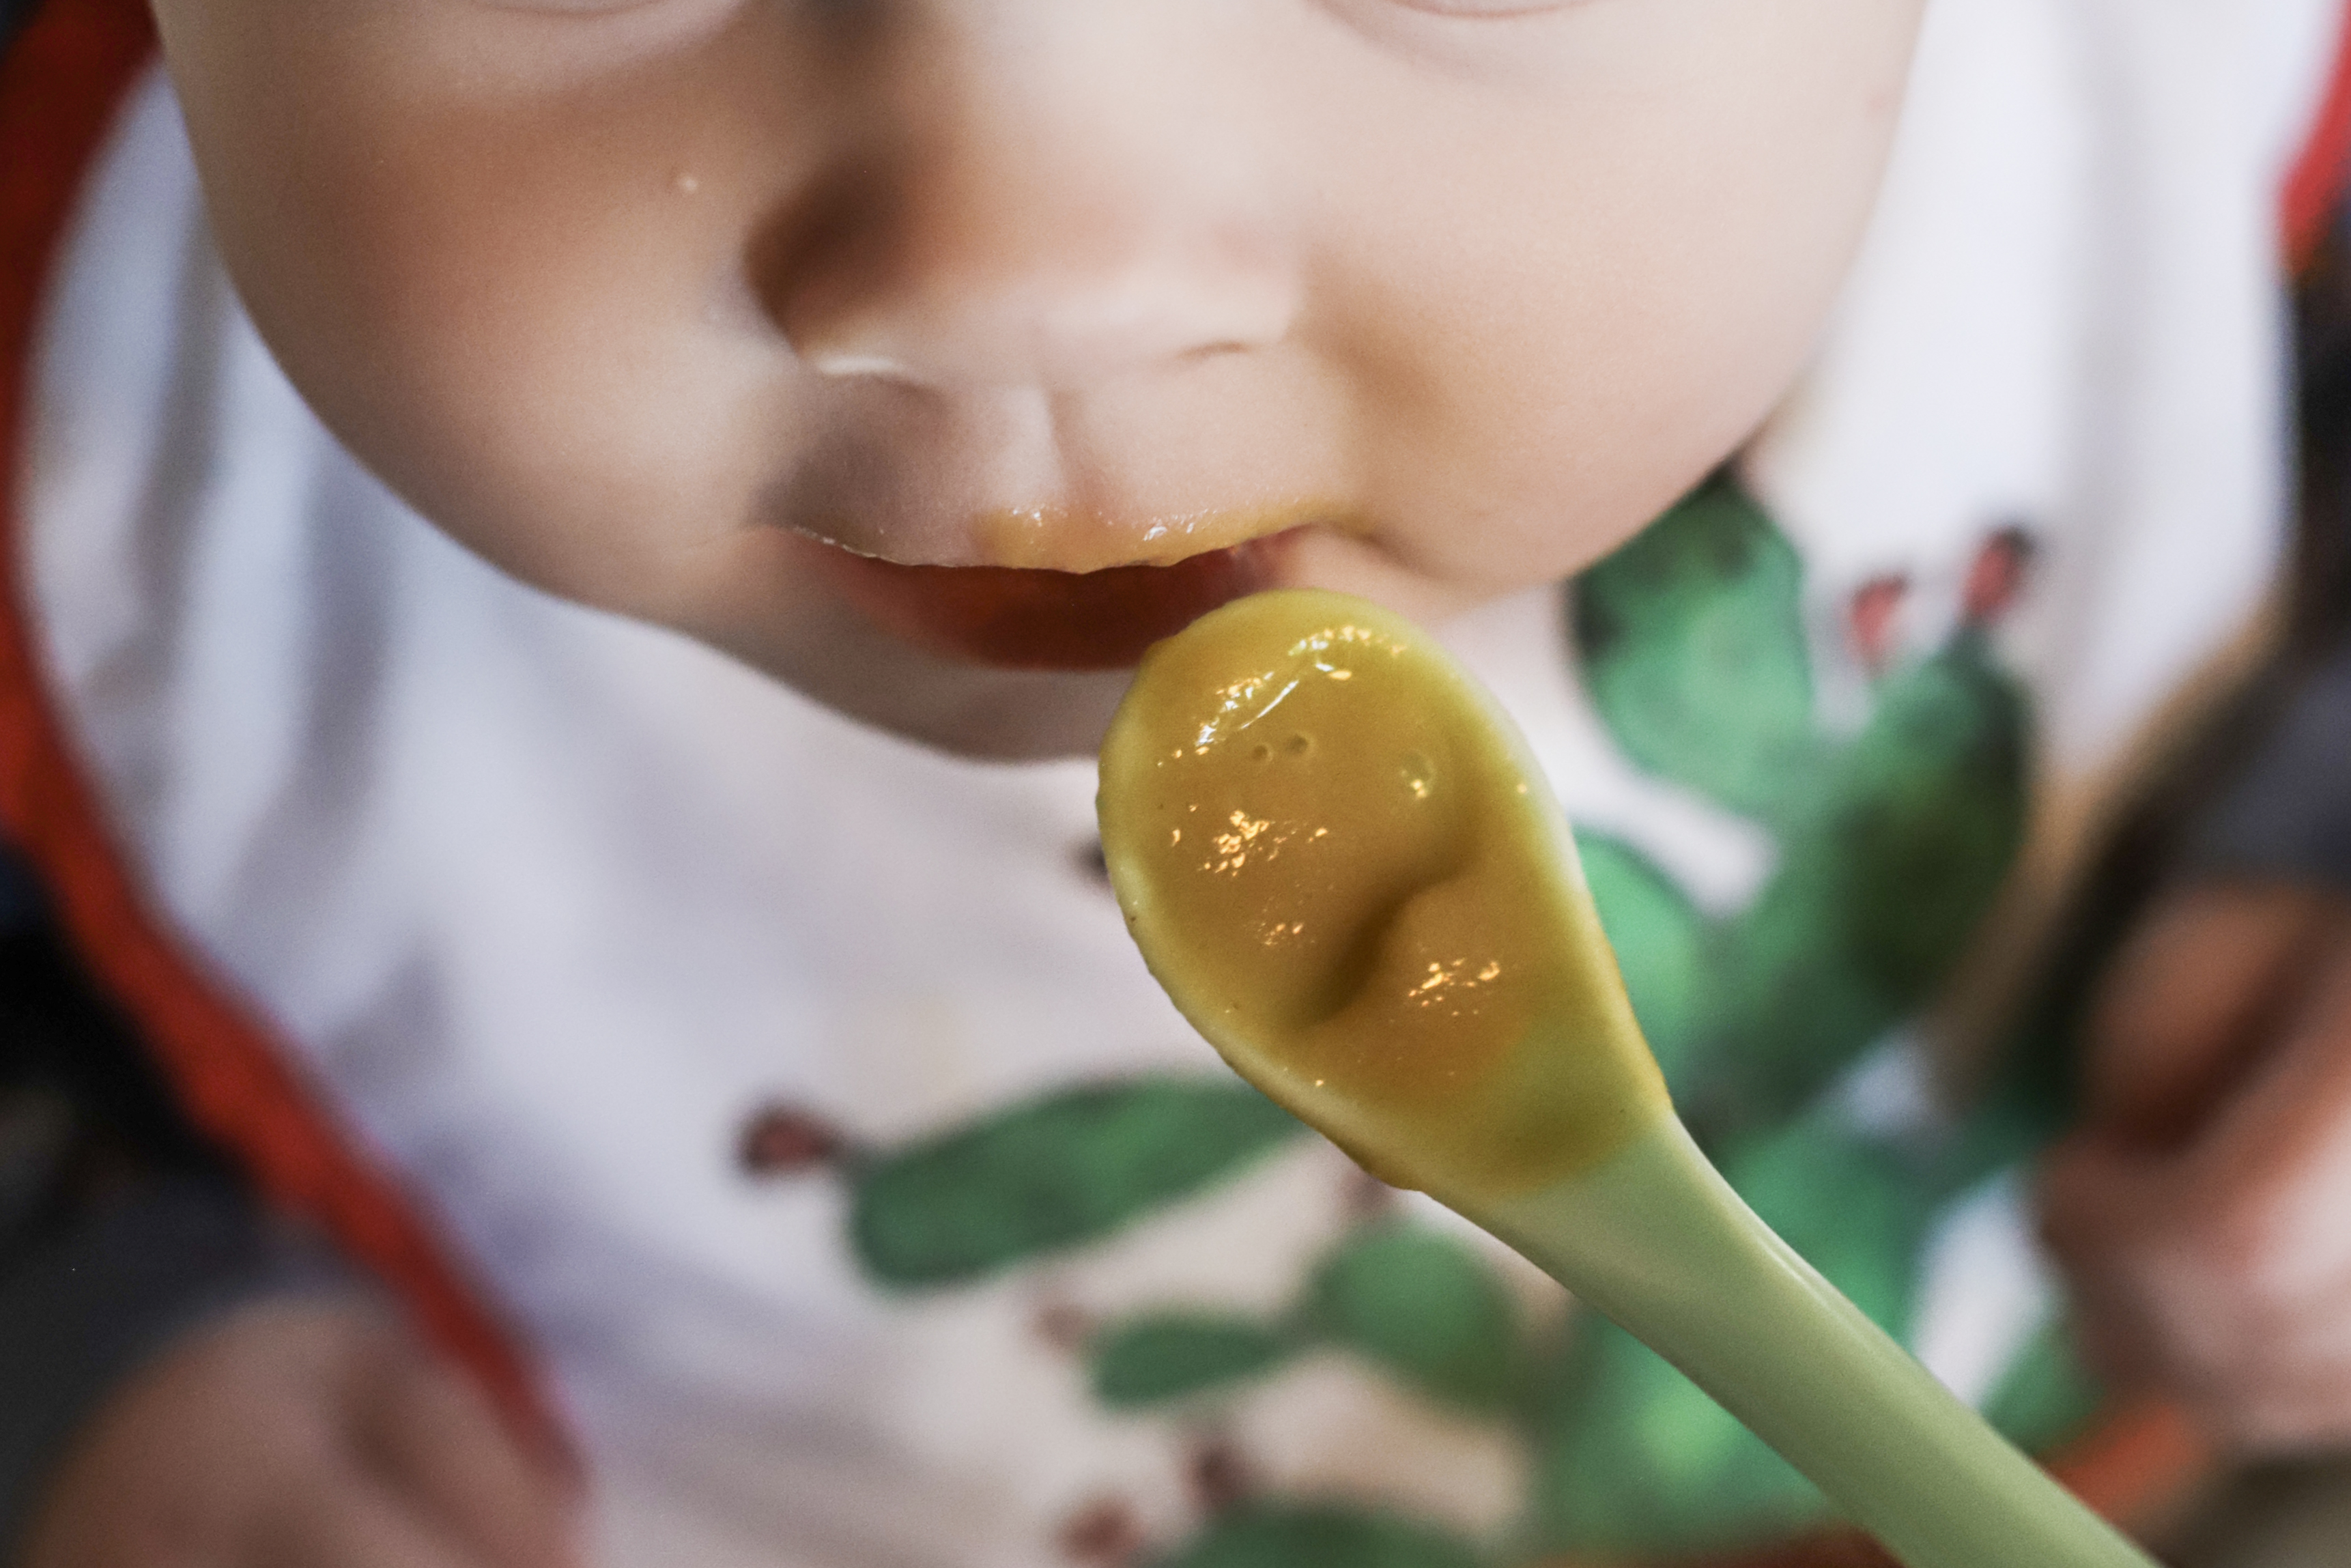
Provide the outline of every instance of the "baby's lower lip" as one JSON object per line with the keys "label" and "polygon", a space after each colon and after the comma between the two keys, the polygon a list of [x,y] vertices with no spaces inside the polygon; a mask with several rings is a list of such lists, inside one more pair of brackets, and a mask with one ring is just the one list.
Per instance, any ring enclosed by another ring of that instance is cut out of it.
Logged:
{"label": "baby's lower lip", "polygon": [[917,646],[960,660],[1004,668],[1074,671],[1118,669],[1133,666],[1150,645],[1225,602],[1274,584],[1276,570],[1293,535],[1285,532],[1162,565],[1119,566],[1081,573],[1040,569],[904,565],[810,541],[821,569],[846,601],[883,629]]}

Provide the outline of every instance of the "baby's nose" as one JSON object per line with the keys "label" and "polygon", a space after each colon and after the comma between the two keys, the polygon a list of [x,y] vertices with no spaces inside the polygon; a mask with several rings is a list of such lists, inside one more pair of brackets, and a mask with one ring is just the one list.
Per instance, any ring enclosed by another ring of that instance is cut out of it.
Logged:
{"label": "baby's nose", "polygon": [[[979,48],[925,73],[923,99],[884,118],[888,129],[841,157],[803,209],[781,224],[758,282],[769,311],[804,362],[826,375],[879,377],[937,388],[1028,386],[1067,392],[1186,359],[1265,346],[1287,335],[1296,307],[1299,282],[1290,241],[1256,161],[1200,111],[1167,100],[1165,76],[1123,99],[1095,57],[1056,72],[1029,58],[1009,70],[993,51]],[[1091,79],[1071,79],[1090,62]]]}

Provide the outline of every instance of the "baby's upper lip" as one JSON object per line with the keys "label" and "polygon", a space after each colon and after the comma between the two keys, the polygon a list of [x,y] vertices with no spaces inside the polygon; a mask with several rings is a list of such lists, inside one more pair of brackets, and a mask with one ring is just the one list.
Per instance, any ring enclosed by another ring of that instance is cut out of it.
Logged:
{"label": "baby's upper lip", "polygon": [[1332,519],[1329,505],[1301,500],[1286,500],[1247,507],[1160,514],[1140,522],[1113,518],[1078,508],[1054,507],[990,511],[977,517],[971,528],[977,565],[1083,573],[1132,566],[1165,566],[1288,532],[1309,523]]}

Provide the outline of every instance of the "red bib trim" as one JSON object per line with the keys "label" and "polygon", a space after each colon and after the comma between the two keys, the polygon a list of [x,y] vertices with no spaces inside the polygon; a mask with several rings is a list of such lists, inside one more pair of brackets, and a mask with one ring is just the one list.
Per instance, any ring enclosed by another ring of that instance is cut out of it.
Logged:
{"label": "red bib trim", "polygon": [[424,1333],[476,1375],[517,1431],[558,1454],[569,1451],[514,1338],[406,1197],[295,1071],[263,1024],[216,978],[204,973],[153,911],[118,849],[56,711],[27,627],[13,489],[30,409],[32,359],[45,291],[85,183],[128,95],[157,52],[152,22],[139,0],[45,0],[0,64],[0,472],[13,486],[0,499],[0,821],[41,874],[82,957],[102,987],[132,1016],[193,1123],[236,1155],[270,1200],[322,1226],[351,1258],[403,1294]]}
{"label": "red bib trim", "polygon": [[2290,170],[2282,195],[2281,219],[2285,253],[2293,271],[2299,274],[2311,263],[2330,225],[2336,220],[2351,182],[2351,18],[2347,16],[2339,32],[2330,82],[2301,153]]}

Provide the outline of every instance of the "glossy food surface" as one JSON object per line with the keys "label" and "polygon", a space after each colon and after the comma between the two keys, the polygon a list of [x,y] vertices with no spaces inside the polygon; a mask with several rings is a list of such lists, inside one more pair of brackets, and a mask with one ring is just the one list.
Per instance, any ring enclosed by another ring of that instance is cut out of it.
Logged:
{"label": "glossy food surface", "polygon": [[1444,652],[1403,619],[1344,595],[1295,591],[1252,596],[1210,614],[1148,654],[1102,748],[1101,811],[1105,852],[1122,905],[1152,970],[1182,1010],[1240,1072],[1389,1181],[1475,1205],[1547,1186],[1588,1169],[1669,1112],[1662,1082],[1635,1026],[1555,803],[1505,716]]}

